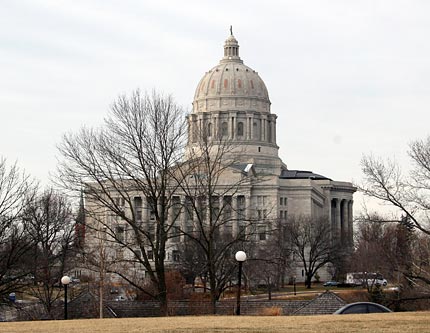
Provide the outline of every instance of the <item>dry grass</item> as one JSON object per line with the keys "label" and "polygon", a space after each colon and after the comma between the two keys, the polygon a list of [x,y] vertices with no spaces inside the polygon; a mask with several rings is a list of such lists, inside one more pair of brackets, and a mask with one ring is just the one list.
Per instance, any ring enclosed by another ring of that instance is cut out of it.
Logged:
{"label": "dry grass", "polygon": [[278,316],[282,315],[282,308],[278,307],[271,307],[269,308],[265,308],[261,311],[260,315],[263,316]]}
{"label": "dry grass", "polygon": [[246,316],[235,317],[231,316],[178,317],[160,318],[138,318],[124,319],[82,320],[31,322],[0,323],[0,332],[15,333],[113,333],[119,332],[136,333],[146,332],[157,333],[173,333],[182,332],[193,333],[216,332],[276,333],[291,332],[297,333],[308,332],[346,332],[350,333],[359,332],[430,332],[430,312],[415,312],[413,313],[392,313],[388,314],[307,316],[252,317]]}

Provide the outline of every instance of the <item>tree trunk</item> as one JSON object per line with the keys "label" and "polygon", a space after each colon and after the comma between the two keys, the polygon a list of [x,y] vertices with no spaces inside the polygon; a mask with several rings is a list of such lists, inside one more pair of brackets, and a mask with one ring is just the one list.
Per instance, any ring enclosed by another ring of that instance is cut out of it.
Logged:
{"label": "tree trunk", "polygon": [[157,296],[160,306],[160,316],[167,316],[169,315],[168,310],[168,302],[167,295],[166,291],[159,293],[158,298]]}
{"label": "tree trunk", "polygon": [[308,275],[307,273],[305,283],[307,289],[311,289],[312,277],[312,275]]}

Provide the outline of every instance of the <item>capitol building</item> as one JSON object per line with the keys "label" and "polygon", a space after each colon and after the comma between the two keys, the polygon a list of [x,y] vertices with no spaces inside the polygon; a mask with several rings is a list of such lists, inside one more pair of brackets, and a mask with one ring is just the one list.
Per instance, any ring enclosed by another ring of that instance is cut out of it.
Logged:
{"label": "capitol building", "polygon": [[[218,166],[223,171],[218,174],[211,193],[198,192],[198,177],[204,177],[207,170],[196,171],[196,167],[177,184],[171,187],[176,189],[171,194],[172,203],[167,214],[171,228],[165,256],[167,265],[180,265],[181,249],[187,238],[206,231],[206,223],[211,224],[213,216],[224,220],[219,223],[220,229],[215,235],[229,235],[237,240],[242,232],[253,228],[252,243],[254,247],[264,247],[272,236],[273,226],[277,223],[287,223],[293,219],[302,217],[330,225],[327,229],[333,242],[342,246],[341,253],[348,254],[353,246],[353,195],[356,189],[350,182],[337,181],[310,171],[288,169],[287,164],[278,156],[277,131],[277,115],[271,112],[271,104],[267,87],[257,72],[246,65],[240,56],[238,42],[231,32],[224,45],[223,56],[218,64],[205,73],[196,87],[192,110],[187,116],[188,136],[182,165],[190,164],[209,148],[216,153],[223,151]],[[129,198],[130,207],[121,212],[123,219],[127,216],[133,216],[133,227],[152,237],[155,232],[157,223],[150,198],[136,190],[119,196],[115,205],[124,205],[124,197]],[[130,239],[133,228],[119,217],[109,213],[102,222],[104,230],[110,230],[115,239],[123,244]],[[297,282],[305,280],[305,273],[302,264],[290,257],[288,271],[283,272],[285,279],[297,278]],[[199,210],[195,202],[203,198],[210,201],[212,212],[205,211],[205,217],[198,220]],[[96,212],[97,202],[87,199],[87,210]],[[321,270],[317,273],[324,281],[332,277],[329,272]],[[118,246],[117,258],[128,259]],[[152,249],[148,247],[145,257],[152,261]],[[102,237],[92,245],[101,246],[105,241]],[[95,225],[97,220],[89,217],[89,223]],[[194,203],[194,212],[186,207]],[[129,256],[136,255],[137,251],[131,250]],[[190,180],[188,189],[182,184]],[[114,252],[115,246],[110,246],[110,250]],[[141,274],[146,275],[143,267]]]}
{"label": "capitol building", "polygon": [[[236,154],[235,163],[238,168],[252,168],[257,175],[264,175],[264,181],[240,189],[233,199],[233,203],[247,207],[247,215],[274,221],[276,219],[287,220],[291,217],[306,216],[310,218],[325,220],[331,224],[332,237],[337,239],[347,249],[351,249],[353,240],[353,195],[356,189],[350,182],[336,181],[322,175],[309,171],[288,169],[287,164],[278,157],[277,130],[277,115],[271,112],[271,104],[267,87],[258,72],[244,64],[240,56],[238,40],[231,34],[224,43],[224,54],[219,63],[204,74],[195,91],[192,113],[188,116],[189,130],[189,139],[186,156],[192,156],[199,148],[199,129],[206,128],[205,135],[216,144],[219,137],[227,137],[237,147],[229,154]],[[299,279],[304,275],[299,266],[294,274]],[[228,178],[222,181],[228,183]]]}

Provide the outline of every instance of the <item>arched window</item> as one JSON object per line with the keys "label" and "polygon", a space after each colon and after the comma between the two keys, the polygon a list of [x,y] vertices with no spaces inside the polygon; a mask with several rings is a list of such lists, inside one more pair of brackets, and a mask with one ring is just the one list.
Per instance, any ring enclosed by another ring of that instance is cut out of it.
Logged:
{"label": "arched window", "polygon": [[224,88],[227,88],[228,86],[228,80],[226,79],[224,79]]}
{"label": "arched window", "polygon": [[243,136],[244,134],[244,126],[243,122],[238,122],[237,127],[237,135],[239,136]]}
{"label": "arched window", "polygon": [[227,136],[228,134],[228,126],[227,122],[223,122],[221,126],[221,130],[222,136]]}
{"label": "arched window", "polygon": [[211,137],[212,135],[212,124],[210,123],[208,123],[207,129],[207,133],[208,137]]}
{"label": "arched window", "polygon": [[259,139],[258,126],[257,122],[254,122],[253,125],[253,138],[255,139]]}
{"label": "arched window", "polygon": [[242,84],[241,79],[238,79],[238,88],[242,88]]}

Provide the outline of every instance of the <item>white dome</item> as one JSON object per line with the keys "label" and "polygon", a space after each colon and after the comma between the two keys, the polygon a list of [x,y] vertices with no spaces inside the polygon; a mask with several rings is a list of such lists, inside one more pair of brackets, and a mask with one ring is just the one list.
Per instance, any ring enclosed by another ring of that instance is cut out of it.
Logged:
{"label": "white dome", "polygon": [[232,34],[225,42],[224,49],[224,56],[220,63],[207,72],[200,81],[196,89],[193,104],[193,112],[223,111],[226,110],[239,110],[263,112],[270,112],[270,102],[267,88],[257,72],[242,63],[238,52],[239,46],[235,38]]}

